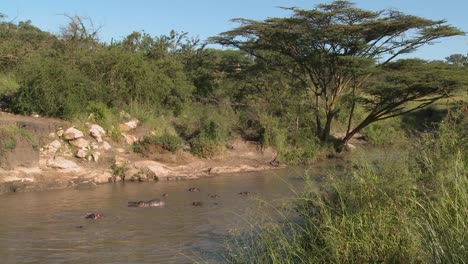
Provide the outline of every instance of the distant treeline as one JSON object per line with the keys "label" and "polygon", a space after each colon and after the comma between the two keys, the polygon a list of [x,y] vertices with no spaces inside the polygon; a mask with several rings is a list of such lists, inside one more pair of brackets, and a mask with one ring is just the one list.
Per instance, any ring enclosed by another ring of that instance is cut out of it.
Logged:
{"label": "distant treeline", "polygon": [[[167,35],[153,36],[143,32],[134,32],[122,39],[108,43],[100,42],[97,31],[87,19],[79,17],[69,17],[69,23],[56,34],[43,31],[28,22],[0,22],[0,106],[5,110],[26,115],[36,113],[41,115],[69,119],[81,119],[93,113],[109,124],[109,115],[114,116],[123,110],[133,115],[139,115],[142,121],[164,117],[169,128],[160,133],[174,133],[188,141],[204,135],[212,140],[226,139],[235,134],[282,150],[283,156],[293,162],[310,161],[315,155],[322,139],[315,134],[318,111],[310,93],[301,80],[268,62],[241,50],[208,48],[207,43],[183,33],[172,31]],[[364,116],[366,109],[354,106],[350,97],[345,96],[337,102],[343,108],[333,116],[336,124],[330,132],[344,131],[351,108],[356,119]],[[430,62],[435,67],[449,67],[454,62]],[[376,73],[371,79],[377,80],[385,78]],[[415,64],[430,64],[415,59]]]}

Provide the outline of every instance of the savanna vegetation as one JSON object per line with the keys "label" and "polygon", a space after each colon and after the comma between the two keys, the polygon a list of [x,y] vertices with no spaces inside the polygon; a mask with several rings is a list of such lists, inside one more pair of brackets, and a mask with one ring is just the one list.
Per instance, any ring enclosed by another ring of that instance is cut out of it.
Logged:
{"label": "savanna vegetation", "polygon": [[[381,143],[392,141],[383,131],[394,130],[399,137],[411,133],[414,125],[404,121],[400,115],[422,109],[442,98],[446,98],[463,89],[466,81],[466,55],[455,54],[442,61],[426,61],[418,59],[397,60],[400,56],[440,38],[463,34],[460,30],[447,24],[444,20],[435,21],[409,15],[393,10],[378,12],[363,10],[346,1],[336,1],[310,10],[291,8],[292,16],[287,18],[273,18],[262,21],[238,19],[239,27],[205,41],[190,37],[188,33],[172,31],[168,35],[151,36],[143,32],[134,32],[121,39],[106,43],[99,41],[99,28],[94,26],[91,20],[80,17],[69,17],[69,22],[56,34],[42,31],[29,21],[15,23],[2,16],[0,27],[0,100],[2,109],[21,114],[37,114],[75,120],[98,122],[118,136],[116,124],[127,116],[136,117],[148,125],[161,140],[170,140],[168,136],[181,139],[192,146],[193,153],[208,158],[224,150],[228,138],[239,136],[280,150],[280,159],[288,163],[312,163],[317,154],[334,150],[341,151],[352,136],[359,132],[367,136],[368,140]],[[208,48],[213,42],[236,49],[222,49]],[[345,133],[343,138],[331,137],[336,132]],[[172,143],[169,149],[179,149]]]}
{"label": "savanna vegetation", "polygon": [[[367,140],[376,145],[401,144],[398,157],[373,163],[356,162],[345,176],[331,177],[317,191],[301,193],[281,220],[263,221],[248,239],[232,243],[227,259],[237,263],[406,263],[410,262],[463,263],[467,261],[467,146],[467,115],[468,55],[454,54],[441,61],[400,58],[440,38],[465,34],[443,20],[430,20],[393,10],[371,11],[358,8],[351,2],[339,0],[308,10],[290,7],[291,17],[260,20],[235,19],[238,27],[204,41],[191,37],[188,33],[172,31],[166,35],[152,36],[144,32],[134,32],[123,38],[106,43],[99,40],[99,31],[89,19],[69,16],[69,22],[56,34],[43,31],[28,21],[18,22],[8,21],[4,15],[0,16],[0,104],[2,110],[24,115],[37,114],[84,122],[97,122],[119,138],[118,123],[130,117],[137,117],[152,133],[134,145],[133,150],[139,153],[153,143],[174,153],[189,145],[193,154],[207,159],[223,152],[230,138],[239,137],[277,148],[281,162],[292,164],[310,164],[321,154],[342,151],[353,136],[361,132]],[[4,149],[12,146],[11,133],[6,130],[2,133]],[[126,168],[113,168],[123,174]],[[343,137],[333,137],[339,131]]]}

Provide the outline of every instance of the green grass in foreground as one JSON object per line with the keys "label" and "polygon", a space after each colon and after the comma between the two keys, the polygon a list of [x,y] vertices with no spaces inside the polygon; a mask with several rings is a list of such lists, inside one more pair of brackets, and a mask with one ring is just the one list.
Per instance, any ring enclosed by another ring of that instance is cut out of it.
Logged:
{"label": "green grass in foreground", "polygon": [[[225,258],[231,263],[466,263],[468,259],[468,180],[467,176],[468,160],[468,141],[462,121],[446,119],[436,135],[427,133],[413,146],[398,155],[390,156],[377,163],[367,164],[355,164],[354,169],[347,176],[332,178],[315,189],[311,182],[306,190],[319,190],[306,192],[295,199],[289,210],[280,213],[280,219],[261,215],[259,223],[252,220],[254,228],[245,234],[235,236],[228,244],[228,252]],[[297,216],[294,221],[290,220],[291,215]]]}

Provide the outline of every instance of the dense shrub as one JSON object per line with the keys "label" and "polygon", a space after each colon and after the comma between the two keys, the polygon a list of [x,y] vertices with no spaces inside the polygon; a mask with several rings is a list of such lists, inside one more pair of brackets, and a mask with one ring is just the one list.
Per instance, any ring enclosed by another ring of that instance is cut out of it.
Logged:
{"label": "dense shrub", "polygon": [[17,74],[18,82],[20,86],[13,102],[13,109],[20,113],[29,114],[34,112],[49,116],[71,118],[76,113],[82,112],[83,108],[87,105],[88,101],[95,99],[95,84],[65,60],[59,57],[53,57],[40,56],[29,59],[19,70]]}
{"label": "dense shrub", "polygon": [[[386,155],[372,163],[362,163],[354,165],[351,173],[340,176],[332,176],[318,187],[310,181],[305,193],[294,199],[294,206],[288,203],[283,209],[279,209],[279,218],[260,216],[258,225],[249,220],[255,228],[231,243],[227,259],[233,263],[463,263],[468,258],[466,232],[468,225],[468,164],[467,160],[468,146],[462,122],[447,119],[439,128],[438,134],[428,134],[413,146],[404,150],[398,149],[398,154]],[[291,216],[299,215],[299,219]]]}
{"label": "dense shrub", "polygon": [[165,149],[172,152],[176,152],[182,148],[184,144],[184,140],[177,135],[169,134],[164,134],[160,136],[149,135],[151,136],[146,136],[143,141],[143,144],[157,144],[164,148]]}

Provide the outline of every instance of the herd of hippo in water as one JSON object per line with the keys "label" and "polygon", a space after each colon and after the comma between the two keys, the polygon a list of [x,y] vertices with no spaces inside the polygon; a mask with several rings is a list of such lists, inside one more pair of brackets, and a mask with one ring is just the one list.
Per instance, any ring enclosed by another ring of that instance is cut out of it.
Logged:
{"label": "herd of hippo in water", "polygon": [[[129,201],[128,203],[128,207],[143,207],[141,208],[150,207],[163,207],[165,204],[165,202],[158,199],[151,199],[153,200],[143,201]],[[103,214],[96,212],[90,212],[86,214],[84,218],[89,219],[97,220],[104,216],[103,215]],[[189,192],[198,192],[202,191],[198,188],[194,187],[188,189]],[[194,206],[201,206],[204,204],[200,201],[196,201],[191,204]],[[216,194],[208,194],[209,197],[214,198],[219,198],[220,196]],[[245,191],[237,193],[240,195],[247,195],[251,193],[247,191],[246,191]],[[160,196],[167,197],[168,193],[164,193]],[[216,205],[219,203],[213,203]]]}

